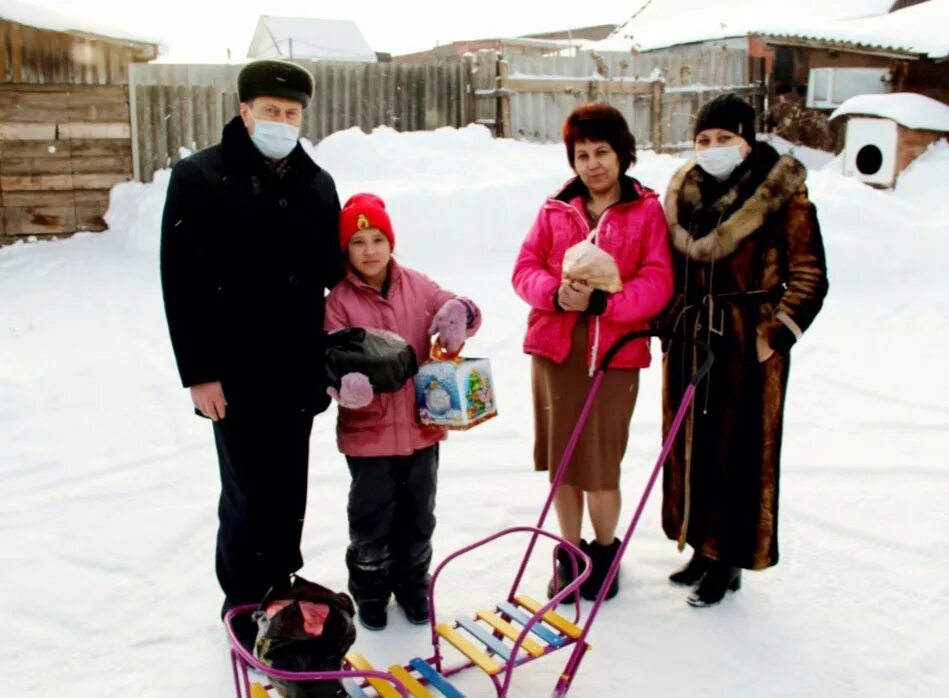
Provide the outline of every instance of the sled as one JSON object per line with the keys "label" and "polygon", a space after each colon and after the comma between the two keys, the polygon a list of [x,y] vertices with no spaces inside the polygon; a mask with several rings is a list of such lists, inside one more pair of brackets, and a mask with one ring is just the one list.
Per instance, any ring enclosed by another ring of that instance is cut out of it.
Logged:
{"label": "sled", "polygon": [[[591,559],[574,544],[542,528],[545,521],[609,365],[624,344],[638,338],[663,336],[659,331],[643,330],[625,334],[607,351],[596,374],[580,416],[564,452],[536,525],[506,528],[453,552],[434,569],[430,586],[429,603],[432,656],[414,658],[405,663],[377,669],[358,652],[350,651],[339,671],[301,672],[278,671],[260,662],[238,642],[230,621],[237,615],[254,611],[255,605],[237,607],[226,613],[224,621],[231,645],[231,658],[237,698],[271,698],[270,686],[250,679],[250,667],[267,677],[291,681],[339,680],[351,698],[465,698],[452,684],[451,676],[475,667],[492,681],[497,698],[507,697],[516,668],[561,651],[568,656],[551,693],[556,698],[566,697],[586,652],[592,649],[586,640],[608,590],[619,571],[621,560],[642,514],[659,473],[671,449],[698,386],[711,367],[713,359],[707,345],[686,339],[705,351],[705,358],[685,391],[668,434],[597,598],[582,619],[579,588],[591,573]],[[436,617],[436,590],[439,577],[448,564],[462,556],[503,537],[525,534],[529,539],[517,573],[504,599],[469,615],[448,619]],[[542,537],[555,542],[552,558],[555,574],[557,548],[565,549],[573,567],[574,580],[543,602],[521,590],[521,583],[537,543]],[[575,599],[573,619],[557,613],[558,605],[570,595]],[[462,657],[451,665],[442,653],[447,644]]]}

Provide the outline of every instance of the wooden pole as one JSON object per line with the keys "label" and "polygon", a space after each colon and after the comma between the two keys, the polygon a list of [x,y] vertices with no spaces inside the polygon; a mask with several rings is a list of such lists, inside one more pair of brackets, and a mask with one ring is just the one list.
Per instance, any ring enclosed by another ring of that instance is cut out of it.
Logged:
{"label": "wooden pole", "polygon": [[662,152],[663,142],[663,133],[662,124],[664,84],[660,79],[653,82],[653,90],[652,99],[653,103],[652,116],[652,134],[653,148],[654,152],[658,153]]}
{"label": "wooden pole", "polygon": [[511,101],[510,96],[506,91],[508,86],[509,78],[509,64],[506,60],[501,59],[498,64],[497,89],[500,91],[498,97],[499,113],[498,136],[504,138],[512,138],[512,124]]}

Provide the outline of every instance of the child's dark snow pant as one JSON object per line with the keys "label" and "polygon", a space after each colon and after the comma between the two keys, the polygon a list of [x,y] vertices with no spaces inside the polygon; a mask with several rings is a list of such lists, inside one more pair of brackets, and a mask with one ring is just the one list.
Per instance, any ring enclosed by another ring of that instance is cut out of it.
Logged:
{"label": "child's dark snow pant", "polygon": [[438,444],[405,456],[377,457],[347,457],[352,479],[348,505],[350,544],[347,550],[346,561],[349,573],[349,589],[356,601],[373,600],[387,601],[392,592],[399,601],[426,597],[432,553],[431,540],[436,521],[434,515],[438,462]]}
{"label": "child's dark snow pant", "polygon": [[311,411],[270,409],[239,409],[228,405],[225,418],[213,425],[219,462],[221,483],[216,559],[217,576],[226,598],[225,607],[247,603],[258,603],[274,583],[287,581],[289,574],[302,568],[301,539],[306,502],[309,440],[313,418]]}

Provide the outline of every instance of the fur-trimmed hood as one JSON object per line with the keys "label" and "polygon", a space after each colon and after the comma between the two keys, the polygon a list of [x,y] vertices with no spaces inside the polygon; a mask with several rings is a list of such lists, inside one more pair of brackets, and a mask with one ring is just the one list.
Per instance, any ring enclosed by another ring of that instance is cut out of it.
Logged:
{"label": "fur-trimmed hood", "polygon": [[[669,184],[665,200],[665,209],[671,244],[679,252],[694,260],[705,262],[718,261],[734,253],[742,241],[761,228],[767,217],[781,209],[803,187],[806,176],[806,168],[794,156],[784,155],[779,157],[755,189],[742,203],[740,199],[742,186],[749,177],[754,177],[754,171],[749,171],[719,198],[708,205],[702,200],[701,181],[707,176],[693,159],[676,172]],[[720,212],[720,221],[710,232],[688,230],[680,223],[689,213],[706,208],[712,213]]]}

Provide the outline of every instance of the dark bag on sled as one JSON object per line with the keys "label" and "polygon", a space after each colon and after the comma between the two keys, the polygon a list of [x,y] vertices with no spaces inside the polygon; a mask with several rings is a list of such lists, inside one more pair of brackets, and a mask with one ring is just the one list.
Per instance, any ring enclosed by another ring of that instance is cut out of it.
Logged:
{"label": "dark bag on sled", "polygon": [[[280,670],[303,672],[340,670],[346,653],[355,641],[356,632],[353,620],[355,609],[352,599],[346,593],[338,593],[298,576],[293,576],[285,585],[271,588],[253,615],[258,627],[258,634],[254,654],[263,663]],[[348,696],[338,680],[294,682],[270,678],[273,685],[284,698],[334,698]]]}
{"label": "dark bag on sled", "polygon": [[346,328],[329,333],[326,338],[325,362],[328,385],[339,390],[343,374],[358,372],[367,376],[374,392],[385,393],[398,391],[407,380],[417,373],[418,365],[414,350],[397,334],[383,330],[354,327]]}

